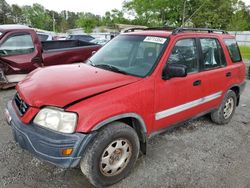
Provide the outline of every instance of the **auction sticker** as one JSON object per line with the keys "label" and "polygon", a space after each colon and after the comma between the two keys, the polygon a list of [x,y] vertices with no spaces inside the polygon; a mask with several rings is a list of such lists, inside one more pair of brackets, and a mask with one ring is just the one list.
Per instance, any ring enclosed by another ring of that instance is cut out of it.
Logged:
{"label": "auction sticker", "polygon": [[144,40],[144,42],[149,42],[153,43],[164,44],[167,39],[166,38],[158,37],[147,36]]}

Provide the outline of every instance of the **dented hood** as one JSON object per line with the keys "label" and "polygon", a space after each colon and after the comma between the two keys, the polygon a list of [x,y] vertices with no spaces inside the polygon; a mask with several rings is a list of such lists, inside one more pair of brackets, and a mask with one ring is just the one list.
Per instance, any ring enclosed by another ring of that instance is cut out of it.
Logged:
{"label": "dented hood", "polygon": [[40,68],[36,70],[31,73],[22,81],[17,85],[17,90],[22,99],[31,106],[36,107],[49,106],[64,107],[76,101],[111,90],[140,80],[140,78],[125,75],[101,69],[93,67],[89,65],[83,64],[75,64],[73,65],[64,65],[44,68]]}

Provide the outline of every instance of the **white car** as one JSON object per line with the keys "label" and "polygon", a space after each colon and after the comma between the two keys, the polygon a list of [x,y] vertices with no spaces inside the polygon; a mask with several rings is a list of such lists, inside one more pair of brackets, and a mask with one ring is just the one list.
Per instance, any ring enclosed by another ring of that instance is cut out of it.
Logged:
{"label": "white car", "polygon": [[51,34],[47,33],[42,33],[38,32],[37,34],[41,42],[42,41],[52,41],[53,40],[53,36]]}
{"label": "white car", "polygon": [[104,45],[108,42],[110,41],[107,39],[101,38],[97,38],[90,41],[92,43],[98,44],[103,46]]}

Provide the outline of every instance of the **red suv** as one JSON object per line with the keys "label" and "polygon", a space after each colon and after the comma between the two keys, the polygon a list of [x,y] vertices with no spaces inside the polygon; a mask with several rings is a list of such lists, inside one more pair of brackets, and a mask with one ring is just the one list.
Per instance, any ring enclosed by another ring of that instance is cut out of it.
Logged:
{"label": "red suv", "polygon": [[145,154],[148,138],[188,119],[210,113],[212,121],[218,124],[227,124],[233,116],[236,107],[239,103],[241,94],[245,86],[245,66],[242,60],[235,38],[224,31],[208,29],[198,29],[178,28],[173,31],[153,30],[135,31],[119,35],[101,49],[84,64],[64,65],[37,69],[30,74],[16,86],[17,92],[13,100],[9,102],[6,111],[6,117],[13,130],[15,140],[19,143],[21,147],[28,150],[40,158],[65,168],[80,166],[82,171],[93,185],[102,187],[114,184],[128,175],[132,169],[138,157],[139,151]]}

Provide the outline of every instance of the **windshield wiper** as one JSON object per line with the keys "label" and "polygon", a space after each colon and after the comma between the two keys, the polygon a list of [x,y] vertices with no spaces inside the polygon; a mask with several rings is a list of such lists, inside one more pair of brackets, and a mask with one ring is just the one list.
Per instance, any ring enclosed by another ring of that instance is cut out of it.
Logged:
{"label": "windshield wiper", "polygon": [[95,66],[95,64],[89,59],[84,62],[87,64],[93,66]]}
{"label": "windshield wiper", "polygon": [[112,65],[106,64],[92,64],[92,66],[105,69],[108,70],[110,70],[114,72],[121,73],[127,75],[128,73],[127,72],[120,69]]}

